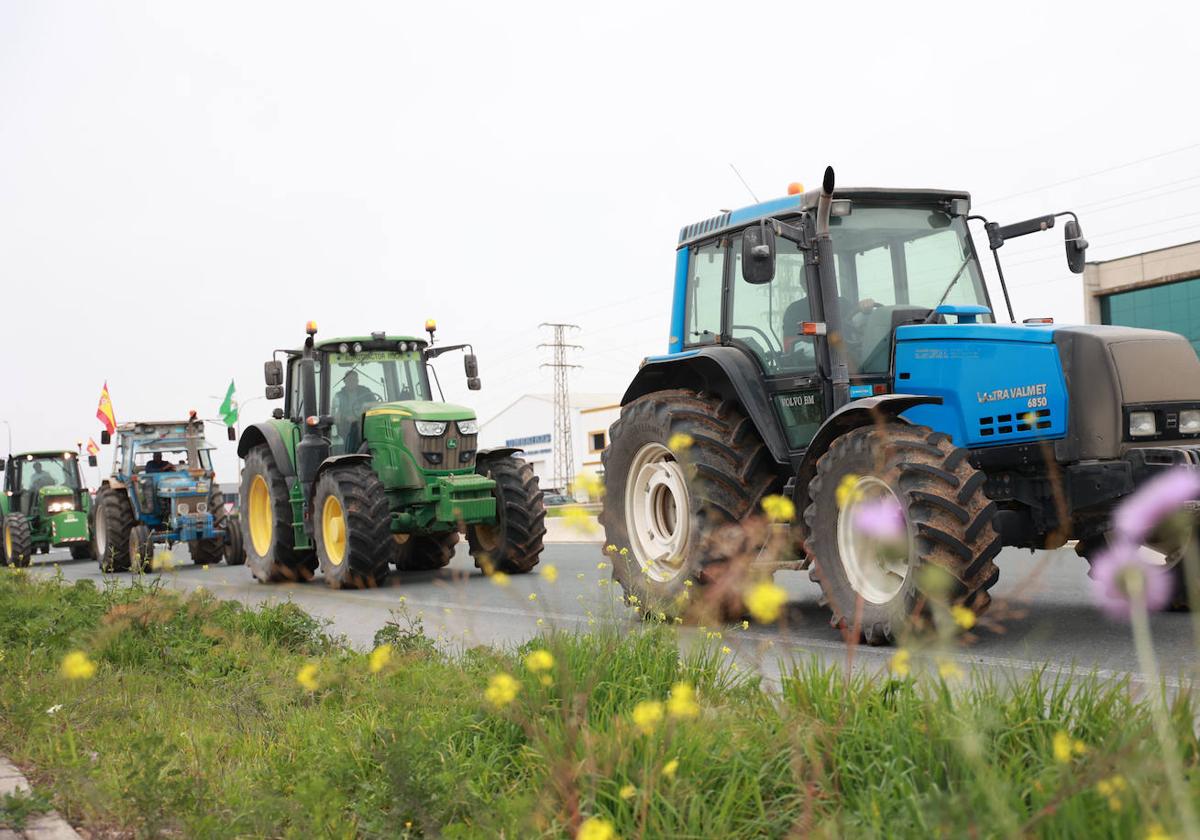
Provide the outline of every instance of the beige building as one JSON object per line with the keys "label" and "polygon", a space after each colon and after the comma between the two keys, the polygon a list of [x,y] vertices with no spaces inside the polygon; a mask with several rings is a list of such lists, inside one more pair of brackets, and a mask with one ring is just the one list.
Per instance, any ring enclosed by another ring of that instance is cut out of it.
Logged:
{"label": "beige building", "polygon": [[1200,242],[1193,242],[1101,262],[1087,263],[1083,277],[1086,322],[1096,324],[1111,324],[1167,330],[1184,335],[1200,353]]}

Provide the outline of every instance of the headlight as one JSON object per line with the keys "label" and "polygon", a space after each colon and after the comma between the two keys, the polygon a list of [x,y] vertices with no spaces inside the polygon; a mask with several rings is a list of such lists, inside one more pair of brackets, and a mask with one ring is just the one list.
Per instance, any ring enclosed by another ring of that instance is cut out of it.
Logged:
{"label": "headlight", "polygon": [[[478,433],[478,422],[475,418],[471,420],[461,420],[456,422],[460,433],[464,435],[474,435]],[[1200,422],[1200,412],[1198,412],[1198,422]]]}
{"label": "headlight", "polygon": [[64,511],[74,510],[75,505],[73,500],[63,500],[63,501],[50,502],[47,508],[48,512],[52,514]]}
{"label": "headlight", "polygon": [[1131,437],[1145,437],[1157,435],[1156,419],[1155,413],[1150,411],[1139,411],[1137,412],[1131,412],[1129,416],[1129,433]]}
{"label": "headlight", "polygon": [[1180,412],[1179,421],[1179,431],[1184,434],[1196,434],[1200,433],[1200,410],[1185,410]]}
{"label": "headlight", "polygon": [[349,352],[350,348],[348,344],[344,342],[339,345],[338,349],[340,353],[344,354]]}
{"label": "headlight", "polygon": [[442,435],[446,429],[447,423],[443,421],[428,421],[416,420],[415,425],[417,430],[420,435],[433,437]]}

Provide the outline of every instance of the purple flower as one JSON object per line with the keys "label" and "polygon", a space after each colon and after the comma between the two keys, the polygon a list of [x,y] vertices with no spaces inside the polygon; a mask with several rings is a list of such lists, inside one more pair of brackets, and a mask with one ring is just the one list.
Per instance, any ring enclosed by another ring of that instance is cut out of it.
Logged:
{"label": "purple flower", "polygon": [[1148,535],[1165,519],[1183,507],[1185,503],[1200,497],[1200,473],[1188,468],[1177,468],[1162,473],[1147,482],[1118,506],[1113,517],[1114,541],[1138,545],[1143,544]]}
{"label": "purple flower", "polygon": [[1115,619],[1129,620],[1134,597],[1141,591],[1147,610],[1160,610],[1166,606],[1172,594],[1174,584],[1165,566],[1148,563],[1140,557],[1136,547],[1126,545],[1107,549],[1096,556],[1092,562],[1092,586],[1094,598],[1107,615]]}
{"label": "purple flower", "polygon": [[854,522],[856,527],[875,539],[888,541],[902,538],[906,531],[906,524],[903,512],[897,500],[889,496],[883,496],[876,499],[864,501],[856,505]]}

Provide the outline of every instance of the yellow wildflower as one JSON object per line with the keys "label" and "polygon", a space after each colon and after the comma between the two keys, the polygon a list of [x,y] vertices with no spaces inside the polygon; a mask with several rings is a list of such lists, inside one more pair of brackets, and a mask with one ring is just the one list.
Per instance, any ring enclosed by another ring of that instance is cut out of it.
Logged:
{"label": "yellow wildflower", "polygon": [[1169,835],[1159,823],[1153,823],[1148,827],[1143,840],[1171,840],[1171,835]]}
{"label": "yellow wildflower", "polygon": [[74,651],[66,655],[62,662],[62,674],[68,679],[76,680],[92,678],[97,670],[96,664],[82,651]]}
{"label": "yellow wildflower", "polygon": [[498,709],[508,705],[514,701],[521,685],[510,675],[506,673],[499,673],[491,677],[484,693],[486,700],[493,706]]}
{"label": "yellow wildflower", "polygon": [[610,822],[600,817],[589,817],[582,822],[576,836],[576,840],[618,840],[615,830]]}
{"label": "yellow wildflower", "polygon": [[588,511],[579,504],[565,506],[563,510],[563,519],[567,527],[583,533],[591,533],[597,530],[596,521]]}
{"label": "yellow wildflower", "polygon": [[762,508],[768,519],[773,522],[786,523],[795,519],[795,505],[791,499],[783,495],[774,494],[765,497],[761,503]]}
{"label": "yellow wildflower", "polygon": [[682,432],[678,432],[671,435],[668,441],[668,448],[674,452],[678,453],[686,450],[694,445],[694,438],[689,434]]}
{"label": "yellow wildflower", "polygon": [[774,622],[780,617],[783,607],[787,601],[787,594],[781,587],[770,581],[762,581],[753,585],[745,597],[746,605],[752,616],[759,623],[768,624]]}
{"label": "yellow wildflower", "polygon": [[723,645],[721,648],[721,654],[728,655],[732,653],[732,651],[730,647]]}
{"label": "yellow wildflower", "polygon": [[622,547],[618,552],[620,556],[624,557],[628,555],[629,551],[628,547]]}
{"label": "yellow wildflower", "polygon": [[652,700],[650,701],[641,701],[636,704],[632,712],[633,722],[644,735],[652,735],[664,716],[664,704],[660,701]]}
{"label": "yellow wildflower", "polygon": [[667,711],[672,718],[696,718],[700,713],[700,707],[695,698],[695,692],[693,686],[686,682],[678,682],[671,689],[667,703]]}
{"label": "yellow wildflower", "polygon": [[495,571],[490,576],[491,582],[498,586],[503,587],[508,586],[511,582],[511,578],[507,573],[500,571]]}
{"label": "yellow wildflower", "polygon": [[889,671],[894,675],[901,678],[909,676],[911,669],[911,652],[907,649],[901,647],[891,658],[888,665]]}
{"label": "yellow wildflower", "polygon": [[744,620],[741,622],[741,626],[743,630],[748,630],[750,625],[748,620]]}
{"label": "yellow wildflower", "polygon": [[604,570],[609,565],[605,562],[601,561],[597,563],[596,569],[600,570]]}
{"label": "yellow wildflower", "polygon": [[377,673],[383,669],[390,661],[392,656],[392,646],[389,644],[383,644],[375,648],[369,656],[369,670],[373,673]]}
{"label": "yellow wildflower", "polygon": [[538,596],[537,597],[537,593],[530,593],[528,597],[529,602],[530,601],[536,601]]}
{"label": "yellow wildflower", "polygon": [[543,686],[550,687],[553,683],[553,679],[551,675],[547,674],[543,674],[539,676],[539,681]]}
{"label": "yellow wildflower", "polygon": [[602,579],[598,581],[598,584],[603,587],[609,585],[610,581],[609,579]]}
{"label": "yellow wildflower", "polygon": [[951,609],[951,614],[954,621],[959,627],[965,630],[969,630],[975,626],[977,619],[976,614],[970,609],[961,605],[954,605]]}
{"label": "yellow wildflower", "polygon": [[673,779],[675,777],[679,764],[679,759],[672,759],[664,765],[662,769],[662,775],[669,779]]}
{"label": "yellow wildflower", "polygon": [[689,588],[693,586],[695,582],[691,579],[686,579],[683,584],[685,587]]}
{"label": "yellow wildflower", "polygon": [[1065,764],[1070,762],[1072,757],[1072,740],[1067,732],[1059,730],[1053,737],[1052,742],[1052,750],[1055,761],[1059,763]]}
{"label": "yellow wildflower", "polygon": [[203,571],[208,571],[209,569],[209,565],[207,564],[202,564],[201,568],[202,568]]}
{"label": "yellow wildflower", "polygon": [[847,474],[842,479],[835,493],[836,503],[839,509],[843,508],[852,501],[857,501],[861,496],[861,491],[856,489],[860,478],[857,474]]}
{"label": "yellow wildflower", "polygon": [[637,791],[635,786],[631,784],[627,784],[620,789],[619,794],[620,798],[624,800],[632,799],[636,795]]}
{"label": "yellow wildflower", "polygon": [[155,571],[163,571],[172,569],[174,565],[172,554],[166,550],[159,550],[154,553],[151,559],[151,569]]}
{"label": "yellow wildflower", "polygon": [[307,663],[301,667],[297,673],[296,678],[298,684],[307,691],[311,692],[315,691],[321,686],[317,678],[318,666],[314,663]]}
{"label": "yellow wildflower", "polygon": [[1075,756],[1082,756],[1087,752],[1088,748],[1085,742],[1076,738],[1072,743],[1072,751]]}
{"label": "yellow wildflower", "polygon": [[544,619],[539,617],[536,621],[536,625],[540,627],[544,625]]}
{"label": "yellow wildflower", "polygon": [[961,679],[963,672],[956,662],[950,659],[942,658],[937,659],[937,665],[939,676],[943,679],[949,681]]}
{"label": "yellow wildflower", "polygon": [[607,544],[604,549],[605,553],[617,553],[617,547],[613,544]]}
{"label": "yellow wildflower", "polygon": [[576,576],[578,580],[584,580],[585,578],[585,574],[581,572],[576,574],[578,575]]}
{"label": "yellow wildflower", "polygon": [[541,572],[541,577],[545,579],[548,583],[553,583],[557,581],[559,574],[557,567],[551,564],[543,565]]}
{"label": "yellow wildflower", "polygon": [[548,650],[542,649],[531,651],[525,658],[524,663],[526,668],[530,671],[536,673],[549,670],[553,668],[555,663],[554,657]]}

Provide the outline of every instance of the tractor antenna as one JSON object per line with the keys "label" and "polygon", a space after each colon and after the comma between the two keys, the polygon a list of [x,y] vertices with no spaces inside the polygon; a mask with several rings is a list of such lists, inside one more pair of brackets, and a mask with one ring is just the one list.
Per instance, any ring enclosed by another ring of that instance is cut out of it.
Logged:
{"label": "tractor antenna", "polygon": [[734,164],[732,162],[728,164],[738,179],[750,194],[755,204],[761,203],[748,184]]}

